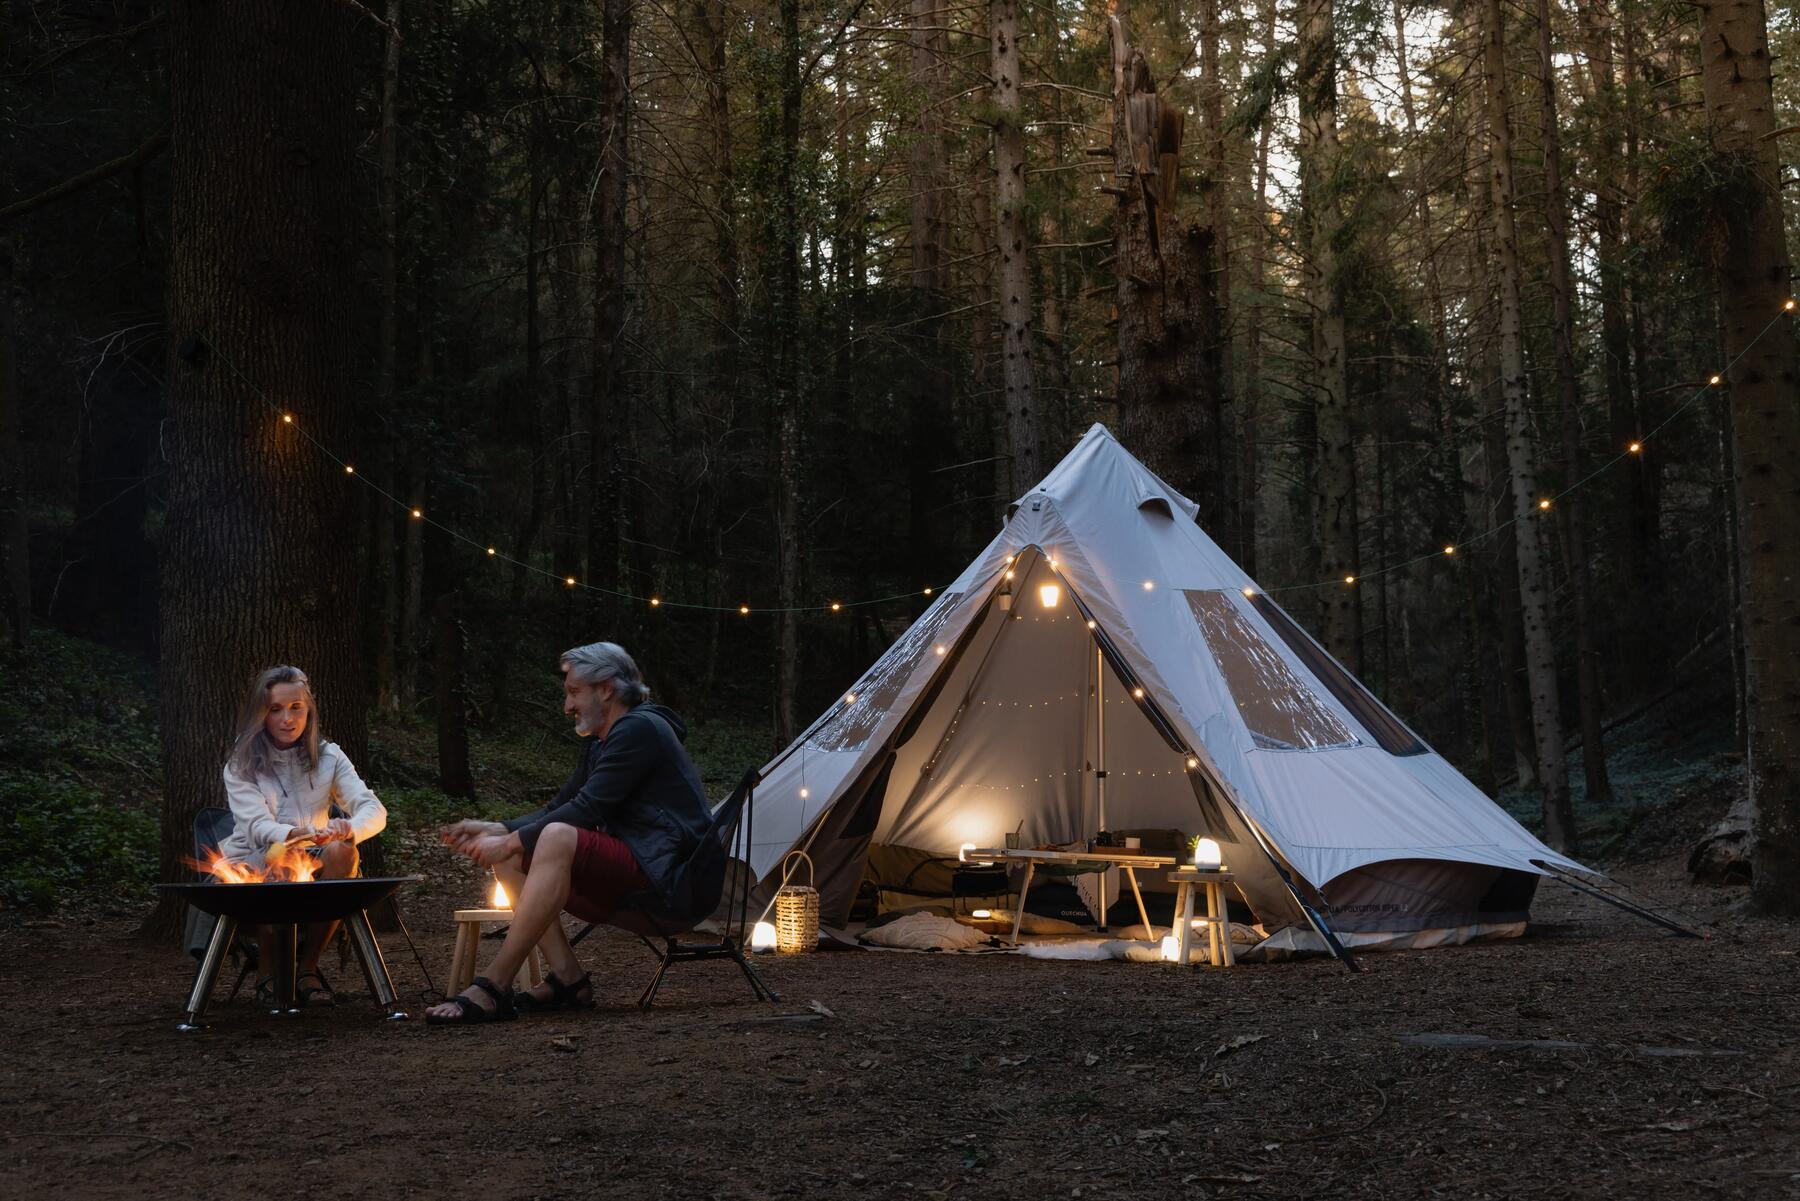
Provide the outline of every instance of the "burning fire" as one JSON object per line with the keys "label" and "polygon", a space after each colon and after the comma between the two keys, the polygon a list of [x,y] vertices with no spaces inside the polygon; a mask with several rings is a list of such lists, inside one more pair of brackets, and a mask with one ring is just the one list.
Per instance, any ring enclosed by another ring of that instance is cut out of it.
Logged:
{"label": "burning fire", "polygon": [[215,849],[209,852],[205,861],[188,859],[186,863],[221,883],[234,884],[271,882],[307,882],[314,879],[318,865],[314,857],[282,843],[270,845],[266,854],[266,866],[261,870],[228,858]]}
{"label": "burning fire", "polygon": [[502,883],[496,878],[492,892],[491,901],[491,907],[495,909],[511,909],[510,899]]}

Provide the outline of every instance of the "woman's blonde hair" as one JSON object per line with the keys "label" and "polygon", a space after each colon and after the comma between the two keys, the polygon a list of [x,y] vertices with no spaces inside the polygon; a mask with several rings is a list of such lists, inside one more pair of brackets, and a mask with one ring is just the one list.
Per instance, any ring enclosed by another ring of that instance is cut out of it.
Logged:
{"label": "woman's blonde hair", "polygon": [[260,775],[271,774],[275,747],[267,732],[265,722],[270,708],[270,692],[274,686],[284,684],[298,685],[307,706],[307,722],[298,744],[307,770],[312,771],[318,763],[321,739],[318,709],[307,675],[298,667],[283,665],[269,668],[258,675],[240,710],[237,732],[229,762],[233,771],[242,778],[253,780]]}

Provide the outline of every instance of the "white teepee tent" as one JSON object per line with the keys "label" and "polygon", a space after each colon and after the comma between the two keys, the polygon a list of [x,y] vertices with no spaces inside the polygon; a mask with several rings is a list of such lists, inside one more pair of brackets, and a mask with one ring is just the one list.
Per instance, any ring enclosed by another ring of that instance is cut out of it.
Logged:
{"label": "white teepee tent", "polygon": [[877,846],[954,856],[961,845],[995,846],[1021,825],[1024,845],[1080,839],[1103,829],[1160,828],[1216,838],[1256,918],[1293,948],[1443,942],[1519,932],[1538,878],[1547,870],[1588,870],[1542,844],[1417,737],[1314,642],[1194,522],[1195,507],[1141,464],[1097,424],[1041,482],[1013,505],[1004,529],[846,695],[765,768],[757,792],[750,869],[764,880],[792,848],[805,847],[816,864],[826,925],[842,923]]}

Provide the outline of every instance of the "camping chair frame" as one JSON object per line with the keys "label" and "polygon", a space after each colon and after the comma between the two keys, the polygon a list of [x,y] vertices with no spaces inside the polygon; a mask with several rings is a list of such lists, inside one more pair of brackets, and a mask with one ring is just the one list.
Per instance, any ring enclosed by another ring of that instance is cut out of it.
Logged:
{"label": "camping chair frame", "polygon": [[[744,954],[748,928],[747,906],[753,881],[747,874],[724,905],[724,922],[717,939],[709,941],[686,941],[680,936],[691,933],[702,919],[683,921],[661,918],[648,908],[627,906],[622,910],[629,923],[611,922],[637,935],[659,960],[657,970],[638,1000],[639,1009],[650,1010],[669,968],[677,962],[729,959],[738,964],[758,1000],[774,1002],[780,999]],[[730,867],[733,858],[749,863],[753,831],[754,790],[761,777],[753,770],[746,773],[733,793],[715,810],[709,836],[718,836],[728,852],[726,890],[733,889]],[[571,938],[571,946],[585,939],[600,923],[590,923]]]}

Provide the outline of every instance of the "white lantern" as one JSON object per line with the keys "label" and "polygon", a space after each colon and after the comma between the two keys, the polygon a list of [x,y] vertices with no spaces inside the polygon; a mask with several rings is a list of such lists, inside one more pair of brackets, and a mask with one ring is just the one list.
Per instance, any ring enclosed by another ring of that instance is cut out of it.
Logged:
{"label": "white lantern", "polygon": [[991,910],[985,909],[976,909],[971,912],[971,917],[976,920],[989,920],[993,917]]}
{"label": "white lantern", "polygon": [[1160,955],[1163,960],[1169,962],[1180,962],[1180,955],[1179,940],[1173,933],[1161,938],[1160,949]]}
{"label": "white lantern", "polygon": [[976,848],[976,844],[969,842],[965,842],[959,846],[959,862],[968,862],[968,853]]}
{"label": "white lantern", "polygon": [[1201,837],[1196,842],[1193,858],[1194,868],[1201,870],[1218,870],[1221,866],[1221,851],[1218,843],[1211,838]]}
{"label": "white lantern", "polygon": [[777,932],[774,924],[766,921],[759,921],[754,925],[750,941],[751,950],[761,951],[773,949],[777,943]]}
{"label": "white lantern", "polygon": [[1038,592],[1042,607],[1048,609],[1056,608],[1060,600],[1061,590],[1059,585],[1054,583],[1047,583],[1039,586]]}

